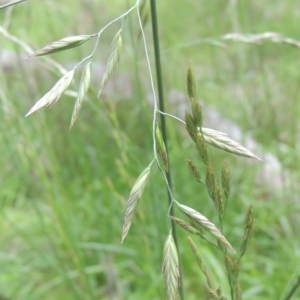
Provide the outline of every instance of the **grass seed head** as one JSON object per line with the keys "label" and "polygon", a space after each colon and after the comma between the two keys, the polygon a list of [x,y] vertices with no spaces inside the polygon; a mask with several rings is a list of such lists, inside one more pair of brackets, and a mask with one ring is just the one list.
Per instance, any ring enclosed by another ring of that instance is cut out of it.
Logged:
{"label": "grass seed head", "polygon": [[77,117],[82,106],[83,102],[86,98],[90,85],[91,71],[91,62],[92,61],[88,62],[84,70],[80,81],[78,94],[77,97],[74,108],[71,120],[70,128],[72,127]]}
{"label": "grass seed head", "polygon": [[48,55],[54,53],[62,51],[69,49],[74,48],[82,44],[91,38],[91,36],[89,35],[77,35],[79,36],[74,36],[68,37],[55,41],[40,49],[28,56],[27,58],[38,56]]}
{"label": "grass seed head", "polygon": [[198,130],[196,133],[196,147],[198,151],[198,153],[202,162],[206,165],[209,163],[209,159],[207,146],[202,135]]}
{"label": "grass seed head", "polygon": [[196,222],[201,226],[207,231],[214,236],[221,245],[229,249],[234,252],[236,251],[233,248],[220,231],[213,223],[204,216],[195,210],[185,205],[183,205],[179,203],[177,203],[178,206],[180,210],[188,216],[188,217]]}
{"label": "grass seed head", "polygon": [[199,234],[200,232],[194,227],[190,224],[181,219],[177,218],[173,216],[170,216],[171,220],[173,221],[185,230],[193,234]]}
{"label": "grass seed head", "polygon": [[202,127],[203,120],[202,113],[202,108],[200,104],[193,98],[191,98],[192,113],[195,125],[200,128]]}
{"label": "grass seed head", "polygon": [[165,144],[163,140],[163,138],[157,122],[155,128],[156,144],[157,152],[159,156],[160,156],[162,160],[166,171],[168,172],[168,166],[169,166],[168,162],[168,158],[166,149]]}
{"label": "grass seed head", "polygon": [[231,188],[231,177],[228,166],[226,162],[224,162],[221,175],[221,179],[222,189],[223,189],[226,200],[227,201],[229,197]]}
{"label": "grass seed head", "polygon": [[122,37],[123,30],[121,29],[120,29],[115,36],[112,42],[110,49],[110,54],[107,62],[105,71],[102,80],[100,84],[100,91],[99,89],[98,97],[100,97],[100,95],[107,84],[109,80],[112,76],[119,62],[121,55],[123,42]]}
{"label": "grass seed head", "polygon": [[243,146],[229,138],[226,134],[221,132],[210,129],[204,128],[202,128],[203,137],[206,142],[215,147],[230,153],[240,156],[262,160],[254,154]]}
{"label": "grass seed head", "polygon": [[33,113],[34,112],[41,109],[45,107],[48,107],[56,103],[61,97],[71,84],[74,74],[74,70],[72,70],[67,73],[54,85],[50,91],[46,94],[38,101],[36,103],[30,110],[27,114],[26,117]]}
{"label": "grass seed head", "polygon": [[206,173],[206,186],[209,194],[211,198],[215,203],[216,200],[216,185],[215,174],[211,164],[209,163],[208,162]]}
{"label": "grass seed head", "polygon": [[168,300],[173,300],[177,298],[179,281],[179,261],[176,246],[174,241],[172,235],[169,235],[165,243],[163,251],[163,259],[162,268],[164,279],[167,297]]}
{"label": "grass seed head", "polygon": [[149,165],[140,175],[136,181],[131,191],[128,199],[126,205],[124,221],[123,227],[122,238],[122,244],[130,228],[132,223],[133,217],[135,213],[138,202],[141,198],[148,179],[150,173],[150,169],[151,165]]}
{"label": "grass seed head", "polygon": [[188,96],[191,98],[197,99],[196,91],[196,87],[194,75],[191,66],[188,68],[187,77],[187,88]]}
{"label": "grass seed head", "polygon": [[190,136],[194,142],[196,142],[197,126],[196,126],[192,115],[186,111],[185,114],[185,116],[186,128]]}
{"label": "grass seed head", "polygon": [[198,169],[197,168],[190,159],[186,159],[186,162],[189,169],[192,174],[196,180],[196,181],[201,183],[201,177]]}

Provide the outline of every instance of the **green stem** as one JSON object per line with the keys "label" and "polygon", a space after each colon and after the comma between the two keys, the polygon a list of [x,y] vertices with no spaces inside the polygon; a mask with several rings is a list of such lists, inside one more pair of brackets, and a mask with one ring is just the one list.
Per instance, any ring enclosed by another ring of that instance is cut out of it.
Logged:
{"label": "green stem", "polygon": [[297,279],[297,280],[292,287],[289,292],[285,297],[284,300],[288,300],[291,299],[291,298],[297,289],[299,288],[300,284],[300,275]]}
{"label": "green stem", "polygon": [[[163,88],[162,69],[161,71],[160,52],[159,42],[158,27],[156,6],[156,0],[150,0],[151,11],[152,27],[154,45],[155,59],[157,81],[158,95],[160,112],[165,113],[165,106]],[[168,150],[167,135],[167,131],[165,118],[164,114],[160,114],[162,135],[165,146],[168,159],[169,160]],[[179,271],[181,275],[180,278],[180,282],[179,291],[181,300],[184,300],[183,287],[182,281],[181,262],[179,258]],[[171,221],[172,231],[172,235],[177,248],[179,254],[179,245],[178,245],[176,229],[174,221]],[[170,188],[172,191],[172,180],[170,170],[170,162],[168,162],[169,166],[169,171],[165,174]],[[170,209],[170,215],[173,216],[174,212],[172,202],[172,197],[168,189],[168,194]]]}

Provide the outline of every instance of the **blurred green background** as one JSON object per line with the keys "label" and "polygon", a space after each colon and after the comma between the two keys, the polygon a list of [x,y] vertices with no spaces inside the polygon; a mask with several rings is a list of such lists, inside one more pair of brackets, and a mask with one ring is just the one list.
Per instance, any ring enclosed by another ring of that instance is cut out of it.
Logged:
{"label": "blurred green background", "polygon": [[[153,158],[151,128],[152,113],[150,82],[136,16],[133,12],[125,23],[122,57],[112,83],[99,100],[96,96],[112,39],[123,22],[117,22],[103,33],[93,64],[92,88],[73,128],[68,130],[75,99],[67,94],[52,108],[24,117],[33,104],[45,94],[61,76],[42,58],[24,60],[27,54],[22,47],[0,34],[0,166],[0,204],[0,298],[13,300],[130,299],[165,299],[161,267],[163,245],[169,231],[167,216],[168,203],[164,181],[156,167],[152,168],[152,173],[132,226],[124,244],[120,244],[125,203],[136,178]],[[202,42],[207,37],[217,37],[229,33],[261,33],[273,31],[294,39],[300,39],[299,29],[300,7],[297,0],[281,1],[215,1],[175,0],[157,2],[163,70],[168,113],[183,114],[168,95],[172,89],[185,94],[187,67],[192,64],[196,77],[198,94],[204,103],[214,107],[262,145],[264,151],[277,157],[280,161],[282,182],[278,185],[273,173],[262,170],[261,164],[210,148],[211,159],[217,173],[220,174],[223,160],[227,160],[232,176],[232,192],[225,219],[224,234],[234,247],[238,249],[243,233],[244,214],[252,202],[256,219],[255,234],[241,265],[240,276],[244,299],[279,299],[293,276],[297,275],[300,258],[299,223],[299,161],[300,69],[299,48],[266,40],[259,43],[243,43],[230,41],[222,44]],[[0,10],[0,24],[11,34],[35,49],[66,36],[95,33],[130,7],[134,1],[68,0],[30,0],[10,9]],[[174,183],[174,194],[177,200],[196,209],[217,223],[217,217],[212,203],[203,187],[195,182],[185,164],[185,157],[193,158],[204,175],[205,170],[182,124],[172,119],[168,119],[171,170]],[[184,231],[178,227],[183,284],[186,300],[206,299],[203,274],[195,262]],[[201,254],[216,283],[229,298],[229,290],[222,254],[194,237]],[[69,70],[92,51],[95,39],[77,48],[50,56]],[[153,62],[151,25],[147,24],[145,28],[150,57]],[[77,91],[80,75],[80,70],[71,88]],[[262,174],[270,185],[265,185],[258,180]],[[292,299],[300,299],[299,291]]]}

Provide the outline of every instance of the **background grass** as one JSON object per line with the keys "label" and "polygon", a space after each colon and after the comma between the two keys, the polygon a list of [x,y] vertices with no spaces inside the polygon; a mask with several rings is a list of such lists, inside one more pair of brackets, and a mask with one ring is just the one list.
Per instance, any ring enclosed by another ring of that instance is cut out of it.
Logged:
{"label": "background grass", "polygon": [[[50,110],[41,111],[28,118],[23,118],[31,106],[59,79],[39,64],[41,59],[23,61],[24,52],[0,36],[1,50],[21,54],[16,69],[0,71],[1,122],[0,147],[1,216],[0,221],[0,292],[3,297],[14,300],[21,299],[165,299],[161,270],[162,247],[168,233],[167,220],[167,200],[164,182],[154,167],[132,227],[124,245],[120,245],[124,205],[135,179],[152,159],[151,124],[151,107],[146,100],[150,92],[149,81],[142,44],[137,40],[138,30],[136,17],[132,15],[126,25],[122,58],[115,76],[123,76],[104,100],[95,97],[100,81],[96,66],[104,64],[108,54],[109,45],[120,24],[114,25],[104,33],[94,63],[94,79],[89,101],[82,109],[73,129],[68,129],[74,102],[73,98],[66,96]],[[265,150],[276,155],[282,162],[284,182],[283,187],[268,187],[259,183],[260,163],[250,164],[244,159],[211,149],[215,170],[220,174],[223,159],[228,162],[232,174],[233,189],[225,220],[225,236],[237,249],[243,233],[244,214],[249,204],[253,204],[256,220],[255,234],[242,263],[240,277],[245,299],[278,299],[299,262],[299,203],[298,199],[299,165],[299,49],[283,44],[276,44],[266,41],[259,45],[228,42],[226,48],[204,43],[186,46],[190,43],[209,37],[216,37],[231,32],[256,33],[275,31],[292,38],[300,39],[298,29],[300,10],[296,0],[283,1],[203,1],[188,0],[157,3],[161,40],[163,69],[166,95],[172,88],[185,93],[185,73],[190,62],[196,74],[198,94],[205,103],[215,106],[224,116],[233,121],[262,144]],[[72,35],[96,32],[111,20],[126,10],[131,1],[70,1],[32,0],[15,7],[9,28],[10,32],[37,49],[53,40]],[[213,206],[204,189],[195,182],[185,166],[185,157],[193,158],[204,171],[182,125],[173,120],[168,120],[171,168],[177,200],[196,209],[217,223]],[[178,228],[183,270],[184,289],[187,299],[206,299],[202,285],[204,279],[194,260],[184,232]],[[203,259],[213,275],[216,283],[229,295],[226,275],[220,254],[206,244],[196,240]],[[52,56],[67,68],[91,52],[93,41],[81,47]],[[169,97],[168,112],[181,113]],[[145,29],[151,48],[151,32],[149,23]],[[4,21],[5,11],[0,11],[0,22]],[[265,174],[271,183],[273,173]]]}

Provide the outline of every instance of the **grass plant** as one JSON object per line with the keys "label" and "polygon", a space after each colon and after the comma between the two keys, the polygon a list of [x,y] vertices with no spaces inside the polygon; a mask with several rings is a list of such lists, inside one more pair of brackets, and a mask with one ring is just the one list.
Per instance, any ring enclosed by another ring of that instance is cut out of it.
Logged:
{"label": "grass plant", "polygon": [[[37,59],[38,70],[27,70],[21,58],[16,70],[0,72],[1,126],[1,220],[1,261],[0,290],[5,299],[164,299],[163,282],[164,278],[168,299],[176,299],[179,279],[183,280],[181,298],[192,299],[292,299],[298,296],[299,272],[295,266],[299,260],[297,184],[298,148],[297,113],[299,109],[296,94],[298,40],[294,25],[296,17],[292,14],[285,28],[279,28],[274,20],[280,15],[284,19],[296,2],[266,6],[252,2],[218,5],[175,1],[173,7],[163,2],[157,3],[160,31],[162,75],[157,75],[159,94],[173,86],[185,91],[190,105],[183,121],[177,115],[172,101],[165,92],[165,107],[158,107],[152,70],[152,55],[149,27],[146,20],[149,13],[146,1],[129,4],[124,14],[118,15],[124,5],[116,1],[115,6],[102,6],[116,16],[112,22],[104,15],[106,25],[94,14],[93,21],[101,31],[87,36],[84,28],[74,29],[73,24],[44,18],[47,8],[56,9],[51,3],[25,2],[1,11],[3,22],[0,31],[4,48],[23,56],[54,53],[53,58],[46,56]],[[199,97],[216,106],[245,129],[250,127],[254,137],[277,156],[290,174],[283,187],[269,191],[255,180],[258,165],[247,165],[244,160],[258,157],[223,133],[221,128],[205,128],[205,112],[199,103]],[[121,95],[106,95],[106,86],[118,72],[134,69],[141,83],[146,81],[155,101],[152,110],[139,99],[146,96],[141,89],[129,99]],[[93,82],[99,49],[106,49],[102,42],[111,45],[108,55],[101,58],[106,66],[101,81]],[[44,36],[37,29],[30,38],[16,22],[26,22],[30,10],[36,17],[29,28],[48,26],[49,30]],[[252,12],[265,11],[266,21],[252,22]],[[80,10],[71,12],[69,19],[95,4],[74,3]],[[134,53],[139,60],[130,61],[130,37],[135,43]],[[25,113],[36,98],[40,99],[29,112],[33,115],[25,119]],[[163,121],[158,124],[160,115],[168,120],[168,133],[164,130]],[[83,55],[93,40],[96,44],[88,56]],[[69,58],[77,60],[74,68],[63,62]],[[44,48],[28,46],[34,41],[38,44],[49,44]],[[195,76],[190,68],[186,79],[185,70],[191,60]],[[52,72],[53,76],[42,73],[44,67]],[[55,104],[50,111],[36,111]],[[247,157],[234,157],[220,150]],[[31,57],[25,61],[26,67],[33,63]],[[175,224],[178,228],[177,238],[173,238]],[[165,192],[166,185],[170,198],[167,204]],[[145,120],[137,118],[142,110]],[[129,29],[130,22],[139,25]],[[68,129],[71,115],[72,131]],[[192,138],[187,138],[185,127]],[[227,18],[221,17],[225,10]],[[184,29],[179,23],[188,25]]]}

